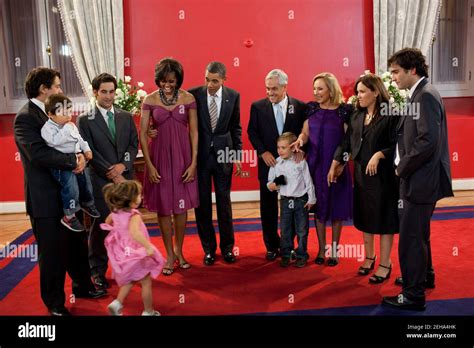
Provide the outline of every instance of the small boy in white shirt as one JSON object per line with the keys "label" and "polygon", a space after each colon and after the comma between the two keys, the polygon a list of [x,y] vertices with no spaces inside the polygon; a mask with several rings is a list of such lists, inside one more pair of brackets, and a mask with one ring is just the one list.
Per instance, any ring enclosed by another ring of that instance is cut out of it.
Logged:
{"label": "small boy in white shirt", "polygon": [[[45,103],[45,110],[48,115],[49,119],[43,126],[41,130],[42,137],[48,145],[63,153],[79,153],[83,152],[86,160],[92,160],[92,152],[87,142],[83,140],[75,124],[71,122],[72,116],[72,103],[69,98],[61,94],[49,96]],[[65,216],[61,219],[61,223],[69,229],[75,232],[79,232],[84,231],[84,227],[77,218],[75,214],[81,209],[93,218],[97,218],[101,216],[96,208],[92,192],[92,187],[90,179],[88,175],[85,171],[81,173],[77,174],[69,170],[52,169],[51,172],[61,186],[61,196],[63,205],[63,209]]]}
{"label": "small boy in white shirt", "polygon": [[296,135],[290,132],[285,132],[277,140],[277,148],[279,156],[276,160],[276,165],[270,168],[268,178],[268,182],[267,186],[270,191],[279,191],[280,195],[280,202],[281,258],[280,267],[288,267],[293,244],[292,239],[292,235],[297,234],[298,246],[296,250],[296,267],[304,267],[309,256],[307,252],[307,241],[309,229],[309,223],[308,212],[316,202],[315,191],[307,163],[304,159],[298,163],[295,162],[293,153],[289,145],[298,139]]}

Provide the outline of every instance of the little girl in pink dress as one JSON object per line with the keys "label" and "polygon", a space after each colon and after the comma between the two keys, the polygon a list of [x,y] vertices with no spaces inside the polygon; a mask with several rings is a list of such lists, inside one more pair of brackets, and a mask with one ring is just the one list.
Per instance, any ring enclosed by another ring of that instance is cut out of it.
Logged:
{"label": "little girl in pink dress", "polygon": [[129,293],[135,282],[140,281],[144,306],[143,316],[157,316],[161,314],[153,308],[152,293],[152,277],[156,278],[162,271],[165,261],[158,249],[152,244],[145,225],[142,220],[140,213],[137,209],[141,202],[141,185],[137,181],[127,180],[118,184],[109,184],[104,187],[104,197],[112,213],[106,218],[105,223],[101,224],[101,229],[110,231],[104,242],[112,270],[112,274],[120,288],[117,298],[107,306],[111,315],[122,315],[123,302]]}

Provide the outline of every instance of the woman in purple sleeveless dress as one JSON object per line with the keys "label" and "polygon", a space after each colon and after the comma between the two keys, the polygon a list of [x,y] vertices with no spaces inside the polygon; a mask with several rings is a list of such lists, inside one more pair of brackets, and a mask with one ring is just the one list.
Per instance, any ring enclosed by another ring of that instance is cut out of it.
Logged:
{"label": "woman in purple sleeveless dress", "polygon": [[[349,169],[346,167],[336,183],[328,185],[327,177],[333,158],[334,153],[344,136],[345,128],[352,112],[352,106],[344,103],[341,89],[337,80],[332,73],[321,73],[313,79],[314,94],[316,102],[309,102],[307,112],[308,117],[304,124],[302,132],[294,146],[297,150],[308,142],[307,161],[315,188],[317,201],[314,208],[314,213],[319,246],[318,254],[315,260],[315,264],[324,264],[324,254],[330,254],[328,266],[336,266],[338,262],[337,249],[342,228],[342,221],[352,219],[352,183]],[[329,220],[332,224],[332,243],[329,248],[326,244],[326,224]],[[326,253],[330,249],[332,253]]]}
{"label": "woman in purple sleeveless dress", "polygon": [[[197,207],[199,203],[196,175],[198,139],[196,102],[192,94],[180,89],[183,81],[183,70],[181,65],[177,60],[165,58],[159,62],[155,69],[155,82],[159,89],[146,97],[142,106],[140,134],[141,145],[146,165],[144,183],[144,206],[150,211],[157,212],[158,219],[167,254],[167,261],[163,269],[163,275],[172,275],[176,261],[181,269],[187,269],[191,267],[184,257],[182,250],[188,210]],[[150,119],[156,133],[149,145],[148,138]],[[174,246],[173,241],[172,224],[174,224],[175,235]]]}

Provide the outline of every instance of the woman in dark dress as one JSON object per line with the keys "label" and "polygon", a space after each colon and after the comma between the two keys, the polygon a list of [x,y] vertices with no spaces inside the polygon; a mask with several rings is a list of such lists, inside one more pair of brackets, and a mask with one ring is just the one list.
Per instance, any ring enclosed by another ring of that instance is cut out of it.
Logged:
{"label": "woman in dark dress", "polygon": [[390,277],[391,269],[390,257],[394,234],[398,232],[398,191],[393,164],[393,160],[396,143],[396,126],[398,118],[392,117],[388,114],[389,95],[381,79],[373,74],[366,74],[359,78],[354,87],[354,91],[357,96],[357,108],[352,115],[348,129],[341,144],[335,153],[334,160],[327,178],[330,183],[335,182],[338,173],[347,161],[350,153],[354,163],[354,226],[364,233],[364,242],[366,259],[359,269],[359,275],[367,275],[374,267],[376,258],[374,244],[374,234],[380,235],[380,261],[378,269],[369,280],[372,283],[381,283]]}

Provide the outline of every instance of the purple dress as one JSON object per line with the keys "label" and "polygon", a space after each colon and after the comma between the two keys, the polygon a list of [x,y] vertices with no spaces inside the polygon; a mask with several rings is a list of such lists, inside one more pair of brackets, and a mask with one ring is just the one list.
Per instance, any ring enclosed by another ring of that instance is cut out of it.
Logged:
{"label": "purple dress", "polygon": [[307,160],[308,164],[315,188],[317,201],[314,208],[315,216],[320,222],[343,220],[348,220],[352,218],[352,182],[350,172],[348,166],[345,167],[343,173],[338,178],[336,183],[328,187],[327,177],[333,158],[334,152],[343,139],[344,131],[344,123],[349,121],[352,110],[352,105],[343,104],[336,110],[321,109],[318,103],[310,102],[307,110],[309,131],[308,153]]}
{"label": "purple dress", "polygon": [[154,127],[158,132],[157,136],[151,140],[149,147],[150,159],[161,177],[160,183],[156,184],[150,182],[145,168],[144,189],[144,206],[150,211],[156,212],[161,216],[167,216],[175,214],[181,214],[199,205],[198,187],[196,177],[193,182],[183,183],[182,176],[192,161],[192,152],[188,124],[188,117],[189,109],[196,109],[196,102],[184,105],[176,105],[171,111],[159,105],[143,104],[143,110],[149,110]]}

